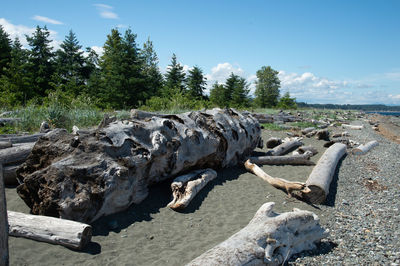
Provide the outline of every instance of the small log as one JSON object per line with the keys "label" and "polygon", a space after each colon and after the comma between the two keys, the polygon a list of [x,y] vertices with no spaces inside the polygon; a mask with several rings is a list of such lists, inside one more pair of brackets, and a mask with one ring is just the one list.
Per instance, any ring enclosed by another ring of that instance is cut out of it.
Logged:
{"label": "small log", "polygon": [[305,135],[315,130],[315,128],[313,127],[310,127],[306,128],[301,131],[303,135]]}
{"label": "small log", "polygon": [[282,144],[282,140],[280,138],[272,137],[268,139],[266,143],[266,147],[269,148],[274,148],[279,145]]}
{"label": "small log", "polygon": [[22,237],[44,242],[65,246],[77,250],[81,250],[91,241],[92,233],[92,228],[90,225],[69,220],[45,216],[24,214],[19,212],[8,211],[9,232],[9,236]]}
{"label": "small log", "polygon": [[288,141],[283,143],[279,145],[273,149],[268,151],[266,154],[270,156],[277,156],[282,155],[287,153],[291,150],[298,147],[303,145],[303,143],[298,140],[291,140],[293,141]]}
{"label": "small log", "polygon": [[379,145],[379,143],[375,140],[373,141],[371,141],[365,144],[363,144],[357,147],[352,150],[352,154],[357,155],[361,155],[366,153],[371,149],[374,147]]}
{"label": "small log", "polygon": [[0,265],[9,265],[9,260],[8,239],[8,230],[7,211],[5,195],[5,191],[3,179],[3,169],[1,162],[0,163]]}
{"label": "small log", "polygon": [[303,193],[308,193],[309,191],[305,184],[306,183],[288,181],[284,179],[280,178],[276,178],[271,176],[266,173],[259,167],[255,164],[253,163],[249,160],[247,160],[244,165],[247,170],[252,173],[266,181],[274,187],[280,189],[284,191],[290,196],[296,196]]}
{"label": "small log", "polygon": [[329,131],[326,129],[321,129],[323,130],[318,130],[316,133],[316,138],[319,140],[327,140],[328,142],[329,138]]}
{"label": "small log", "polygon": [[17,181],[16,169],[21,165],[5,165],[7,166],[3,166],[3,176],[5,185],[15,185],[19,184],[18,179]]}
{"label": "small log", "polygon": [[42,136],[46,134],[44,133],[38,133],[36,134],[31,135],[15,136],[0,136],[0,141],[9,141],[13,144],[24,143],[28,143],[35,142]]}
{"label": "small log", "polygon": [[308,152],[301,154],[297,155],[275,156],[267,156],[251,157],[249,158],[251,162],[260,165],[310,165],[314,165],[315,163],[309,160],[310,158],[313,154],[312,152]]}
{"label": "small log", "polygon": [[0,150],[0,162],[3,162],[3,164],[12,164],[19,163],[25,161],[28,156],[30,153],[35,143],[24,143],[26,144],[16,145],[14,146],[9,148],[3,149]]}
{"label": "small log", "polygon": [[349,140],[345,138],[336,138],[334,139],[333,139],[327,142],[323,145],[324,147],[328,148],[334,144],[336,143],[340,143],[344,144],[348,147],[352,146],[351,145]]}
{"label": "small log", "polygon": [[317,133],[317,130],[313,130],[315,131],[312,131],[306,134],[305,136],[308,138],[312,137],[313,136]]}
{"label": "small log", "polygon": [[309,146],[302,146],[297,149],[297,150],[299,154],[303,154],[307,152],[311,152],[312,154],[312,156],[317,154],[318,152],[318,151],[315,147]]}
{"label": "small log", "polygon": [[306,199],[312,203],[319,204],[323,204],[329,192],[329,188],[338,162],[344,156],[346,152],[346,145],[341,143],[336,143],[328,148],[321,157],[312,171],[308,178],[306,182],[307,187],[310,189],[310,192],[305,194]]}
{"label": "small log", "polygon": [[12,143],[9,141],[0,141],[0,149],[3,149],[12,147]]}
{"label": "small log", "polygon": [[354,130],[359,130],[363,129],[363,126],[361,125],[356,125],[342,124],[342,127],[345,128],[351,129]]}
{"label": "small log", "polygon": [[337,133],[333,134],[332,137],[334,138],[341,137],[345,137],[350,135],[347,131],[343,131],[345,132]]}
{"label": "small log", "polygon": [[207,183],[217,177],[217,172],[212,169],[208,168],[208,169],[197,170],[185,175],[180,176],[175,179],[171,185],[173,195],[173,199],[168,205],[171,209],[178,210],[184,209],[190,202]]}
{"label": "small log", "polygon": [[281,214],[273,212],[274,202],[269,202],[262,205],[256,213],[248,225],[221,243],[207,251],[187,264],[191,266],[216,265],[282,265],[293,255],[302,251],[316,248],[316,244],[323,238],[328,237],[328,232],[320,226],[318,216],[311,212],[294,208],[292,212],[286,212]]}

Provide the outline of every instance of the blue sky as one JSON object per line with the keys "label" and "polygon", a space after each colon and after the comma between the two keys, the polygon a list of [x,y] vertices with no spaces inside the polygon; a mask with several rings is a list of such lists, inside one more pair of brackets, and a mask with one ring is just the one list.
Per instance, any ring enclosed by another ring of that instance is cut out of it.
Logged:
{"label": "blue sky", "polygon": [[3,1],[0,13],[0,23],[12,37],[19,36],[24,39],[24,34],[30,34],[37,25],[48,27],[51,31],[54,47],[58,46],[70,29],[75,32],[81,44],[85,47],[92,47],[100,51],[111,29],[117,27],[123,32],[129,26],[138,36],[138,43],[142,44],[149,36],[153,42],[160,61],[159,67],[164,72],[173,52],[177,54],[178,60],[187,69],[195,65],[201,66],[208,79],[209,86],[216,81],[224,82],[227,76],[232,72],[246,78],[254,91],[255,72],[266,64],[280,72],[279,76],[282,83],[281,92],[288,91],[300,101],[312,103],[336,103],[365,104],[369,103],[400,104],[400,1],[346,1],[332,0],[256,1],[217,0],[190,1],[150,1],[19,1],[15,1]]}

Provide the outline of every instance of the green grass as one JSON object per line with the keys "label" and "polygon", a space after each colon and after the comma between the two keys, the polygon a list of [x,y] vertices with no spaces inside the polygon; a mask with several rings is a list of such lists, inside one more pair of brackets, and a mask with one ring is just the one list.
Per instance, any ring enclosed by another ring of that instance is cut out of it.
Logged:
{"label": "green grass", "polygon": [[263,126],[265,130],[280,131],[281,131],[286,129],[277,124],[271,123],[262,123],[261,126]]}
{"label": "green grass", "polygon": [[299,122],[294,122],[288,124],[290,125],[298,128],[305,129],[303,128],[315,127],[315,124],[311,122],[303,121]]}

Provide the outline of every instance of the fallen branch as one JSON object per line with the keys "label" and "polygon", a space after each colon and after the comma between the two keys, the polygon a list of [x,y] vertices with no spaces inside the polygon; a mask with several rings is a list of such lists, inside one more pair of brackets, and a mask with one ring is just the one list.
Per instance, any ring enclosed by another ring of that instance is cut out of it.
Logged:
{"label": "fallen branch", "polygon": [[173,200],[167,205],[172,209],[177,210],[184,209],[204,186],[210,181],[217,177],[217,172],[212,169],[203,169],[201,170],[197,170],[185,175],[180,176],[175,179],[171,185],[173,196]]}
{"label": "fallen branch", "polygon": [[79,250],[83,249],[91,240],[92,234],[92,228],[90,225],[69,220],[66,220],[52,217],[26,214],[18,212],[8,211],[9,233],[10,236],[29,238],[35,240],[60,245]]}
{"label": "fallen branch", "polygon": [[300,194],[309,192],[305,184],[306,183],[288,181],[284,179],[278,178],[273,177],[264,172],[260,167],[253,163],[249,160],[247,160],[244,165],[247,170],[266,181],[274,187],[282,190],[288,194],[290,196],[296,196],[296,197]]}
{"label": "fallen branch", "polygon": [[269,201],[261,206],[247,226],[242,229],[221,243],[207,251],[187,264],[191,266],[216,265],[282,265],[293,255],[302,251],[314,249],[320,240],[328,236],[328,232],[320,226],[318,216],[311,212],[297,209],[293,209],[293,211],[280,214],[273,211],[274,203]]}
{"label": "fallen branch", "polygon": [[312,203],[323,204],[329,192],[329,188],[338,162],[344,156],[346,152],[346,145],[341,143],[335,143],[330,147],[326,150],[319,160],[309,176],[306,182],[307,187],[310,189],[310,192],[304,194],[305,198]]}
{"label": "fallen branch", "polygon": [[291,150],[300,146],[304,144],[298,140],[290,140],[292,141],[287,141],[277,146],[271,150],[269,150],[266,154],[266,155],[271,156],[277,156],[282,155],[287,153]]}
{"label": "fallen branch", "polygon": [[375,140],[373,141],[371,141],[365,144],[363,144],[357,147],[352,150],[352,154],[357,155],[361,155],[366,153],[371,149],[374,147],[379,145],[379,143]]}
{"label": "fallen branch", "polygon": [[312,152],[308,152],[301,154],[297,155],[275,156],[268,156],[250,157],[250,161],[255,164],[268,165],[314,165],[315,163],[309,160],[310,158],[313,154]]}

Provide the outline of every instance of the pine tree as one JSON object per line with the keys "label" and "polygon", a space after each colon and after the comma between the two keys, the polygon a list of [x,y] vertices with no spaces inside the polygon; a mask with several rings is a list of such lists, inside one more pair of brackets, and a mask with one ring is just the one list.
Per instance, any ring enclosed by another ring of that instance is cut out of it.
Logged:
{"label": "pine tree", "polygon": [[233,89],[231,99],[230,106],[237,108],[241,108],[248,107],[249,105],[249,101],[248,94],[250,90],[249,91],[249,86],[244,78],[240,77],[236,82]]}
{"label": "pine tree", "polygon": [[286,92],[279,100],[277,107],[283,109],[297,109],[296,99],[295,98],[291,98],[289,92]]}
{"label": "pine tree", "polygon": [[11,44],[11,40],[7,32],[5,32],[2,25],[0,25],[0,77],[4,74],[8,65],[11,61],[11,49],[12,51]]}
{"label": "pine tree", "polygon": [[223,85],[216,82],[217,83],[214,83],[211,90],[210,91],[210,99],[211,103],[219,107],[225,107],[226,103],[225,94],[225,89]]}
{"label": "pine tree", "polygon": [[189,74],[186,82],[188,90],[189,96],[193,99],[199,99],[203,98],[203,92],[205,88],[206,83],[206,79],[203,74],[202,70],[197,66],[196,66],[189,70]]}
{"label": "pine tree", "polygon": [[161,89],[163,85],[163,77],[158,67],[158,63],[159,63],[157,55],[154,49],[152,41],[151,42],[149,38],[143,45],[141,52],[141,57],[144,63],[143,70],[143,74],[146,80],[146,93],[150,96],[161,95]]}
{"label": "pine tree", "polygon": [[34,91],[35,96],[41,97],[45,97],[52,89],[51,83],[54,70],[54,56],[50,43],[53,42],[49,39],[50,33],[45,25],[44,29],[37,26],[36,30],[31,37],[26,36],[27,41],[31,48],[29,55],[29,73],[33,79],[31,82],[32,88]]}
{"label": "pine tree", "polygon": [[177,59],[175,54],[173,54],[172,58],[171,63],[167,72],[165,76],[165,83],[164,96],[169,96],[177,92],[180,93],[184,93],[185,91],[185,74],[183,70],[183,66],[177,62]]}
{"label": "pine tree", "polygon": [[274,107],[277,105],[280,92],[279,91],[280,85],[280,81],[278,77],[279,72],[274,70],[270,66],[266,67],[264,66],[259,70],[258,70],[256,74],[258,79],[256,82],[256,86],[255,95],[256,96],[255,101],[256,105],[262,108],[270,107]]}

